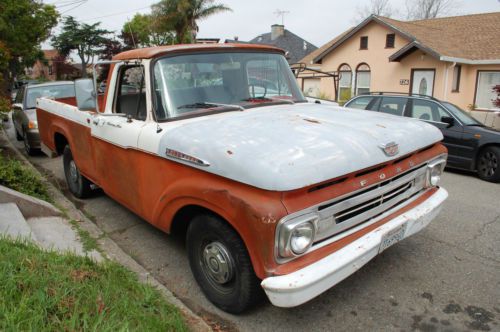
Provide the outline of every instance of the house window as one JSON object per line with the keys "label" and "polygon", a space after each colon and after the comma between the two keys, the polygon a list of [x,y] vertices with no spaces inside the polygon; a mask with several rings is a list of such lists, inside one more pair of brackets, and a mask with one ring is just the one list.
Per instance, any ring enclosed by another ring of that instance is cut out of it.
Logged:
{"label": "house window", "polygon": [[496,100],[497,96],[493,90],[493,86],[500,85],[500,71],[478,71],[476,90],[476,94],[475,103],[476,107],[480,109],[499,109],[493,104],[493,100]]}
{"label": "house window", "polygon": [[352,71],[350,66],[346,64],[344,64],[339,67],[339,73],[340,77],[339,78],[338,97],[338,101],[344,102],[350,99],[351,97],[352,75]]}
{"label": "house window", "polygon": [[356,70],[356,85],[355,94],[358,95],[368,93],[370,92],[370,67],[366,64],[365,63],[358,65],[358,66]]}
{"label": "house window", "polygon": [[453,72],[452,91],[453,92],[459,92],[460,81],[461,75],[461,65],[455,65]]}
{"label": "house window", "polygon": [[51,75],[53,74],[53,67],[54,66],[50,65],[48,67],[48,74]]}
{"label": "house window", "polygon": [[387,34],[386,37],[386,48],[394,48],[395,46],[395,34]]}
{"label": "house window", "polygon": [[367,50],[368,48],[368,36],[363,36],[361,37],[360,38],[360,49],[363,50]]}

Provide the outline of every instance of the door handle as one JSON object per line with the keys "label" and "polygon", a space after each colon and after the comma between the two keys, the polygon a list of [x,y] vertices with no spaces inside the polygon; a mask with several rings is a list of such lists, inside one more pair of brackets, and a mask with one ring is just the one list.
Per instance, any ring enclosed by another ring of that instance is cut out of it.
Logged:
{"label": "door handle", "polygon": [[105,120],[99,117],[95,117],[92,121],[92,123],[96,126],[103,126],[106,122]]}

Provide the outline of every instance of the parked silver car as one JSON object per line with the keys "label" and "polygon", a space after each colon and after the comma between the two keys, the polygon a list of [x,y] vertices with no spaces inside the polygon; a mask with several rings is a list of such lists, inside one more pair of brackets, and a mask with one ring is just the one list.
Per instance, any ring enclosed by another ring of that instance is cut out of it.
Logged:
{"label": "parked silver car", "polygon": [[36,117],[36,101],[38,98],[45,97],[54,99],[75,97],[74,83],[71,81],[58,81],[32,85],[30,84],[20,87],[17,93],[13,105],[13,110],[12,117],[17,139],[24,142],[25,149],[28,155],[31,155],[40,149],[40,139],[38,129],[38,125]]}

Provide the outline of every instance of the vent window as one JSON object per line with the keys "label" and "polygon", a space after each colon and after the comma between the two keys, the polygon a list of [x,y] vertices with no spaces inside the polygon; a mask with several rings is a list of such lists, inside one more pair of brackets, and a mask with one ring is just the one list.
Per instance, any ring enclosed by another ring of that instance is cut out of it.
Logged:
{"label": "vent window", "polygon": [[360,38],[360,49],[363,50],[367,50],[368,48],[368,36],[363,36],[361,37]]}
{"label": "vent window", "polygon": [[395,34],[387,34],[386,37],[386,48],[394,48],[395,46]]}

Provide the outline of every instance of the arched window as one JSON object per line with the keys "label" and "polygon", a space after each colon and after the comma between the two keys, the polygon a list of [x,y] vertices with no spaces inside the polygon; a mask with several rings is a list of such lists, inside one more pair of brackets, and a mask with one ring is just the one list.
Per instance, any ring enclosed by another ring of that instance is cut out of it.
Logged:
{"label": "arched window", "polygon": [[366,63],[362,63],[360,64],[359,64],[356,70],[356,87],[355,91],[356,95],[358,95],[370,92],[370,78],[371,74],[370,72],[370,68]]}
{"label": "arched window", "polygon": [[344,64],[340,65],[338,70],[340,77],[339,76],[338,97],[338,101],[346,101],[350,99],[351,98],[352,76],[352,72],[351,67],[347,64]]}

